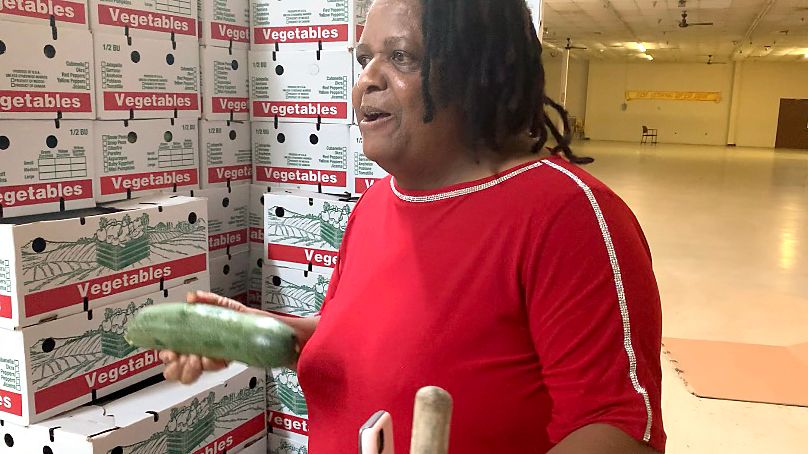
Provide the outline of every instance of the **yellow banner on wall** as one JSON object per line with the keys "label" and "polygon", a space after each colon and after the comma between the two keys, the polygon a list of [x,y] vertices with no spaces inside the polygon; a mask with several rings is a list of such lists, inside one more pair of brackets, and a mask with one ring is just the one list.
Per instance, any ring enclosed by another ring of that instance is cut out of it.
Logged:
{"label": "yellow banner on wall", "polygon": [[625,96],[627,101],[638,100],[661,100],[684,101],[704,101],[721,102],[721,92],[689,92],[667,91],[651,91],[631,90],[626,92]]}

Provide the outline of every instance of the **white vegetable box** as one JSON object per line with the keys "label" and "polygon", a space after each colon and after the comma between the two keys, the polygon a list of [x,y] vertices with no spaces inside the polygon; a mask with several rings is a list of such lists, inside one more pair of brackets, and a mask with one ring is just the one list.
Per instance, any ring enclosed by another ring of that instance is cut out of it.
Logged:
{"label": "white vegetable box", "polygon": [[249,235],[251,248],[263,249],[264,235],[264,221],[263,194],[273,191],[273,188],[267,185],[252,184],[250,190],[250,210]]}
{"label": "white vegetable box", "polygon": [[153,194],[167,189],[175,192],[199,187],[199,157],[197,121],[192,119],[163,119],[161,120],[113,121],[97,121],[95,129],[95,141],[98,155],[97,174],[97,201],[104,202],[128,199]]}
{"label": "white vegetable box", "polygon": [[210,255],[226,255],[249,250],[248,232],[249,222],[249,201],[250,191],[247,185],[229,187],[191,190],[187,192],[179,192],[180,195],[187,195],[206,199],[208,204],[208,227],[209,239],[208,243]]}
{"label": "white vegetable box", "polygon": [[267,423],[273,434],[295,439],[299,439],[305,447],[308,435],[308,409],[302,389],[299,384],[297,375],[294,371],[284,368],[267,369]]}
{"label": "white vegetable box", "polygon": [[14,219],[16,224],[0,223],[0,328],[8,329],[35,324],[47,319],[65,316],[183,284],[187,279],[207,277],[207,209],[205,200],[183,197],[158,196],[106,205],[96,209]]}
{"label": "white vegetable box", "polygon": [[198,119],[200,113],[199,96],[199,54],[196,38],[179,38],[175,40],[138,38],[131,39],[122,34],[94,33],[97,104],[97,117],[102,120],[123,119],[186,118]]}
{"label": "white vegetable box", "polygon": [[277,192],[264,194],[265,230],[265,264],[323,273],[331,273],[338,259],[338,252],[354,203],[344,198],[300,191],[294,192],[290,191],[284,194]]}
{"label": "white vegetable box", "polygon": [[125,299],[90,312],[77,314],[17,330],[0,330],[0,419],[16,424],[26,425],[41,421],[161,373],[163,368],[156,351],[140,349],[129,345],[123,337],[128,324],[139,310],[145,307],[166,302],[184,301],[187,292],[208,289],[208,279],[204,277],[187,284],[131,299]]}
{"label": "white vegetable box", "polygon": [[49,25],[52,16],[57,29],[63,27],[87,29],[89,19],[86,0],[2,0],[0,4],[0,21],[5,22],[10,21],[34,23],[42,25]]}
{"label": "white vegetable box", "polygon": [[350,187],[349,191],[354,194],[362,194],[371,186],[387,176],[387,172],[377,164],[366,157],[363,150],[363,141],[361,132],[358,126],[350,126],[350,163],[349,167],[350,181],[349,183]]}
{"label": "white vegetable box", "polygon": [[199,40],[200,45],[213,46],[236,49],[248,49],[250,45],[250,0],[199,0],[198,5]]}
{"label": "white vegetable box", "polygon": [[252,106],[252,120],[257,121],[268,121],[276,119],[285,122],[316,122],[350,124],[353,118],[351,99],[351,92],[353,84],[353,54],[347,50],[331,50],[333,51],[279,52],[250,51],[250,86]]}
{"label": "white vegetable box", "polygon": [[246,304],[251,307],[260,309],[262,304],[262,272],[264,260],[263,244],[257,246],[251,243],[249,255],[249,263],[248,267],[249,279],[249,283],[248,298]]}
{"label": "white vegetable box", "polygon": [[91,12],[91,22],[90,26],[94,33],[105,33],[138,38],[142,36],[166,40],[176,37],[197,37],[197,0],[89,0]]}
{"label": "white vegetable box", "polygon": [[227,121],[215,122],[202,120],[200,124],[200,176],[202,188],[231,186],[238,185],[249,185],[252,181],[253,170],[252,163],[251,125],[247,122],[231,122]]}
{"label": "white vegetable box", "polygon": [[57,119],[93,119],[95,115],[94,97],[92,37],[88,30],[70,29],[59,29],[56,38],[50,26],[3,21],[0,27],[0,94],[0,119]]}
{"label": "white vegetable box", "polygon": [[266,399],[265,370],[250,368],[237,363],[222,371],[203,374],[198,381],[191,385],[169,382],[162,382],[102,405],[90,405],[40,423],[25,427],[6,424],[3,428],[6,444],[14,447],[13,451],[22,453],[117,454],[221,454],[238,452],[245,446],[266,437]]}
{"label": "white vegetable box", "polygon": [[51,121],[45,120],[0,120],[0,218],[54,212],[91,207],[95,206],[93,182],[96,155],[93,143],[93,122],[84,120]]}
{"label": "white vegetable box", "polygon": [[251,4],[252,36],[252,46],[257,49],[266,48],[283,51],[290,50],[309,50],[321,48],[335,48],[348,49],[361,35],[371,0],[344,0],[340,1],[328,0],[253,0]]}
{"label": "white vegetable box", "polygon": [[253,122],[252,127],[254,180],[258,183],[279,187],[329,193],[343,193],[348,191],[349,128],[345,125],[318,125],[311,123],[278,123],[276,128],[273,123],[261,122]]}
{"label": "white vegetable box", "polygon": [[210,258],[209,268],[211,277],[210,282],[210,291],[216,294],[230,298],[246,304],[248,303],[248,299],[250,264],[250,252],[248,250],[231,254],[221,255]]}
{"label": "white vegetable box", "polygon": [[248,446],[244,446],[246,447],[237,453],[239,454],[268,454],[268,449],[267,438],[263,437]]}
{"label": "white vegetable box", "polygon": [[308,317],[318,315],[326,296],[332,273],[319,273],[277,266],[271,263],[264,263],[262,277],[262,309],[269,312],[297,317]]}
{"label": "white vegetable box", "polygon": [[249,74],[248,51],[208,46],[200,48],[201,70],[201,84],[203,95],[203,118],[207,120],[226,120],[249,121]]}
{"label": "white vegetable box", "polygon": [[[273,426],[274,431],[268,435],[268,445],[269,453],[290,454],[288,453],[301,454],[309,454],[308,447],[308,435],[298,435],[297,432],[279,431],[282,430]],[[308,433],[308,421],[295,419],[283,419],[283,424],[292,424],[296,426],[295,430],[305,425],[305,432]],[[277,418],[283,418],[281,415]]]}

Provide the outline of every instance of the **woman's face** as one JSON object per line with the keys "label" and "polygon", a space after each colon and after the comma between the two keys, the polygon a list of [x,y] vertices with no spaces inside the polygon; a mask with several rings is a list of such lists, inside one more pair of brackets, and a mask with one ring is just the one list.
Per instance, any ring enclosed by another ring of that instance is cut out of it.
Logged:
{"label": "woman's face", "polygon": [[422,62],[424,54],[421,24],[421,0],[376,0],[370,10],[362,37],[356,48],[356,58],[364,69],[353,91],[353,100],[364,142],[364,153],[394,175],[398,172],[411,172],[416,163],[427,166],[436,158],[435,153],[428,154],[454,129],[445,127],[450,115],[436,115],[434,121],[425,124],[421,77]]}

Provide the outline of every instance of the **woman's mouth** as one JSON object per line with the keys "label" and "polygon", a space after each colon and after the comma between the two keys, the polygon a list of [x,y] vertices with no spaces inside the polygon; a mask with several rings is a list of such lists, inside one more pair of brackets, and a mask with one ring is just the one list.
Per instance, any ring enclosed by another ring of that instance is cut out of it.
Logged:
{"label": "woman's mouth", "polygon": [[390,113],[378,108],[367,106],[362,106],[360,110],[362,114],[362,119],[361,124],[368,126],[375,126],[384,123],[388,120],[392,118],[392,116]]}

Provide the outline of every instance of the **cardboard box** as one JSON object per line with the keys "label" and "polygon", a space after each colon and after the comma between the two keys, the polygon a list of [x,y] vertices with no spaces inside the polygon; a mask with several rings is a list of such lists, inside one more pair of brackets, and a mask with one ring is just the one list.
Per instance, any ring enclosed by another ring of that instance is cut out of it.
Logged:
{"label": "cardboard box", "polygon": [[93,144],[93,122],[81,120],[60,121],[34,120],[0,120],[0,218],[86,208],[95,206],[93,191],[94,162],[96,156]]}
{"label": "cardboard box", "polygon": [[89,0],[91,12],[91,20],[90,27],[94,33],[107,33],[119,36],[148,37],[166,40],[172,39],[172,34],[176,37],[193,37],[196,41],[197,35],[197,17],[198,11],[197,0]]}
{"label": "cardboard box", "polygon": [[265,263],[263,267],[262,280],[262,302],[261,306],[263,310],[279,314],[297,317],[310,317],[318,314],[326,296],[332,273],[318,273],[283,267],[279,267],[271,263]]}
{"label": "cardboard box", "polygon": [[315,122],[349,124],[352,120],[351,92],[353,84],[353,55],[348,49],[317,52],[250,52],[250,86],[252,106],[252,120],[257,121],[268,121],[276,119],[285,122]]}
{"label": "cardboard box", "polygon": [[242,454],[268,454],[268,448],[267,439],[268,438],[264,437],[260,439],[255,441],[248,445],[245,445],[244,449],[243,449],[237,453]]}
{"label": "cardboard box", "polygon": [[0,106],[0,119],[93,119],[95,115],[93,73],[92,37],[89,31],[65,28],[58,31],[58,39],[54,39],[53,31],[49,26],[10,22],[4,22],[0,28],[0,41],[3,45],[0,55]]}
{"label": "cardboard box", "polygon": [[139,453],[194,454],[221,454],[238,451],[252,441],[264,438],[266,434],[265,410],[266,406],[265,370],[253,369],[237,363],[222,371],[203,374],[198,381],[191,385],[169,382],[162,382],[111,402],[83,407],[44,422],[26,427],[7,424],[3,427],[6,442],[14,445],[14,452],[27,453],[47,452],[77,454]]}
{"label": "cardboard box", "polygon": [[332,272],[338,258],[338,252],[354,202],[341,197],[297,191],[284,193],[275,192],[264,195],[265,229],[265,264],[317,272],[326,274]]}
{"label": "cardboard box", "polygon": [[182,120],[162,119],[164,120],[112,121],[97,121],[95,129],[95,141],[98,155],[97,174],[97,201],[104,202],[128,199],[152,194],[168,189],[174,191],[191,189],[199,186],[198,163],[199,153],[198,143],[197,120]]}
{"label": "cardboard box", "polygon": [[250,0],[198,0],[198,7],[199,39],[200,45],[213,46],[236,49],[248,49],[250,45]]}
{"label": "cardboard box", "polygon": [[199,118],[199,52],[195,37],[172,40],[164,40],[141,38],[129,39],[126,35],[94,33],[97,104],[97,118],[105,120],[118,119]]}
{"label": "cardboard box", "polygon": [[165,288],[177,287],[190,278],[207,276],[207,208],[204,199],[159,196],[107,205],[98,208],[44,216],[34,216],[15,219],[16,224],[0,223],[0,328],[8,329],[35,324],[51,318],[67,316],[129,298],[140,296]]}
{"label": "cardboard box", "polygon": [[208,243],[210,255],[226,255],[249,250],[248,232],[249,220],[249,200],[250,192],[247,186],[237,186],[220,188],[200,189],[179,192],[180,195],[187,195],[206,199],[208,208],[208,229],[209,239]]}
{"label": "cardboard box", "polygon": [[0,3],[0,22],[23,22],[49,26],[52,16],[57,29],[70,28],[88,29],[89,19],[86,0],[5,0]]}
{"label": "cardboard box", "polygon": [[248,249],[234,254],[228,254],[211,257],[209,265],[210,273],[211,277],[210,282],[210,291],[216,294],[247,304],[249,300],[248,295],[250,274],[250,253]]}
{"label": "cardboard box", "polygon": [[297,374],[292,370],[285,368],[267,369],[267,424],[273,434],[287,438],[296,438],[305,445],[308,434],[308,409],[303,392],[299,384]]}
{"label": "cardboard box", "polygon": [[[268,447],[270,453],[289,454],[308,454],[308,437],[275,429],[274,431],[268,435]],[[303,422],[295,421],[299,424],[303,424]],[[308,422],[304,420],[307,426]],[[358,433],[359,429],[357,429],[357,437]]]}
{"label": "cardboard box", "polygon": [[10,408],[0,405],[0,419],[16,424],[26,425],[44,420],[161,373],[163,368],[156,351],[140,349],[129,345],[123,337],[128,324],[139,310],[145,307],[166,302],[184,301],[187,292],[207,289],[209,285],[207,275],[190,283],[138,297],[119,301],[90,312],[77,314],[17,330],[0,330],[0,393],[12,400]]}
{"label": "cardboard box", "polygon": [[324,0],[253,0],[251,4],[252,9],[251,13],[252,43],[253,48],[269,48],[265,50],[316,50],[320,48],[329,49],[333,48],[346,49],[353,46],[361,35],[371,0],[346,0],[342,1]]}
{"label": "cardboard box", "polygon": [[267,185],[252,184],[250,191],[250,210],[249,233],[251,248],[255,247],[260,250],[263,250],[264,234],[264,203],[263,194],[273,191],[273,188]]}
{"label": "cardboard box", "polygon": [[210,46],[200,48],[201,70],[201,82],[203,97],[203,118],[207,120],[225,120],[248,121],[250,117],[249,112],[249,66],[247,50],[236,50]]}
{"label": "cardboard box", "polygon": [[271,123],[261,122],[253,122],[252,126],[254,181],[261,184],[267,184],[281,188],[310,190],[314,192],[343,193],[348,191],[349,127],[344,125],[318,125],[311,123],[278,123],[277,127]]}
{"label": "cardboard box", "polygon": [[202,120],[200,124],[200,171],[201,187],[205,188],[214,187],[223,187],[239,185],[248,185],[252,182],[253,174],[252,159],[251,126],[248,122],[213,122]]}
{"label": "cardboard box", "polygon": [[248,299],[246,304],[250,307],[260,309],[262,304],[262,277],[264,249],[262,244],[258,246],[251,244],[249,255],[249,262],[248,266],[249,278],[249,282]]}
{"label": "cardboard box", "polygon": [[389,175],[379,165],[365,156],[363,149],[363,141],[361,132],[358,126],[350,126],[350,167],[349,172],[350,178],[350,187],[349,191],[354,194],[363,194],[370,186]]}

